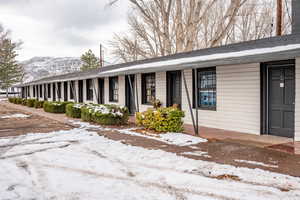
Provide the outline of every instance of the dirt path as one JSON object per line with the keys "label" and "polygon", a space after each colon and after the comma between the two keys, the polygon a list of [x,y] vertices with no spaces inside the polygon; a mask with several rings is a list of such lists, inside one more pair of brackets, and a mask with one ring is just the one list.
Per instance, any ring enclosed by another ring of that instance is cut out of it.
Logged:
{"label": "dirt path", "polygon": [[[229,140],[215,140],[204,143],[200,143],[195,145],[185,146],[179,146],[165,143],[154,139],[124,134],[117,131],[105,131],[95,129],[99,135],[102,135],[110,139],[134,146],[137,146],[149,149],[157,149],[174,153],[181,156],[197,160],[213,161],[214,162],[224,164],[228,164],[240,167],[257,168],[290,175],[300,177],[300,156],[298,156],[265,148],[249,145],[237,143]],[[46,113],[42,111],[21,106],[17,106],[12,104],[8,106],[7,103],[0,103],[0,115],[19,113],[29,114],[32,117],[12,120],[13,119],[0,119],[0,137],[19,135],[27,133],[48,132],[52,131],[69,129],[73,126],[65,115],[58,115]],[[129,127],[120,127],[124,129]]]}
{"label": "dirt path", "polygon": [[[15,136],[16,136],[29,133],[45,133],[53,131],[62,130],[66,130],[71,128],[70,126],[63,123],[58,122],[42,116],[40,115],[33,114],[32,112],[25,111],[22,109],[11,108],[11,107],[6,105],[4,102],[0,102],[0,137]],[[14,114],[22,114],[29,115],[29,117],[19,118],[1,118],[1,116],[10,116]]]}

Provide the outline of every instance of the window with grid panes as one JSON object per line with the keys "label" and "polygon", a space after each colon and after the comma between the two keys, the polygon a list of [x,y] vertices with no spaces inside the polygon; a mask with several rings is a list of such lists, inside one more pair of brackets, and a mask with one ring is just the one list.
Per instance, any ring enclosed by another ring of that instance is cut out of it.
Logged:
{"label": "window with grid panes", "polygon": [[155,101],[155,89],[156,85],[155,80],[155,73],[150,73],[148,74],[142,74],[142,93],[143,99],[142,97],[143,102],[141,103],[146,104],[150,104],[154,99]]}
{"label": "window with grid panes", "polygon": [[109,100],[112,102],[117,102],[118,100],[118,77],[110,77],[109,80]]}
{"label": "window with grid panes", "polygon": [[205,109],[216,110],[216,69],[217,68],[213,67],[211,68],[199,69],[197,70],[198,86],[197,91],[198,103],[198,107],[201,109]]}

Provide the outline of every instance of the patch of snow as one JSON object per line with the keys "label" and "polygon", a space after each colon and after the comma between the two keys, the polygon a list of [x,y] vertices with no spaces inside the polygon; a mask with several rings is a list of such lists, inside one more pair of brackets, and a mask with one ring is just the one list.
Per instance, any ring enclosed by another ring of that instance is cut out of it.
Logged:
{"label": "patch of snow", "polygon": [[183,58],[169,60],[157,62],[153,62],[149,63],[133,65],[128,67],[123,67],[125,68],[111,70],[100,73],[100,74],[104,74],[121,72],[133,70],[137,69],[156,68],[160,68],[164,66],[180,65],[184,65],[184,64],[197,62],[206,61],[216,60],[220,59],[233,58],[245,56],[253,56],[266,53],[272,53],[291,50],[300,48],[300,44],[293,44],[289,45],[285,45],[268,48],[260,48],[236,52],[236,51],[231,52],[214,54],[201,56],[198,56]]}
{"label": "patch of snow", "polygon": [[233,161],[241,163],[245,163],[255,165],[264,166],[265,167],[278,168],[278,166],[276,165],[271,165],[260,162],[252,161],[244,160],[240,160],[236,159]]}
{"label": "patch of snow", "polygon": [[134,129],[127,129],[123,130],[118,130],[119,132],[124,133],[129,135],[140,136],[156,140],[166,143],[181,146],[187,146],[205,142],[207,142],[207,140],[202,138],[189,135],[182,133],[175,133],[157,134],[147,134],[147,135],[135,132]]}
{"label": "patch of snow", "polygon": [[29,118],[30,116],[31,115],[22,114],[18,113],[16,114],[8,115],[0,116],[0,118],[4,119],[13,118]]}
{"label": "patch of snow", "polygon": [[209,156],[208,153],[209,152],[198,151],[194,151],[192,152],[184,152],[180,154],[184,155],[188,155],[199,156],[207,158],[211,158],[210,154]]}
{"label": "patch of snow", "polygon": [[[146,200],[161,199],[167,200],[183,199],[192,200],[203,199],[207,200],[226,199],[260,200],[299,199],[300,195],[300,178],[280,174],[257,169],[241,168],[204,161],[190,159],[160,150],[151,150],[128,145],[99,136],[96,132],[86,130],[87,125],[83,128],[78,128],[70,130],[48,133],[34,134],[12,137],[19,143],[1,155],[0,169],[0,195],[2,199],[87,199],[92,200],[96,199],[117,200],[142,199]],[[237,175],[242,181],[219,180],[213,177],[224,174]],[[283,192],[279,188],[285,188],[290,191]],[[7,139],[3,143],[0,137],[0,144],[4,145]],[[60,144],[70,144],[61,148]]]}
{"label": "patch of snow", "polygon": [[182,133],[168,133],[164,134],[161,134],[159,135],[161,139],[169,143],[170,144],[172,144],[180,146],[184,146],[207,142],[207,140],[202,138],[189,135]]}

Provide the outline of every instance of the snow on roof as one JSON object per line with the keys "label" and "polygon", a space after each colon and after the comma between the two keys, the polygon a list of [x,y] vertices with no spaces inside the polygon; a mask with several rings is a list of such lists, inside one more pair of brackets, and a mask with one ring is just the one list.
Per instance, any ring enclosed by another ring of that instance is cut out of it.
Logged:
{"label": "snow on roof", "polygon": [[238,64],[257,63],[282,60],[293,59],[300,56],[300,34],[293,34],[284,36],[268,38],[232,44],[216,47],[186,52],[160,57],[113,65],[90,70],[49,77],[33,81],[19,86],[20,87],[28,85],[32,85],[56,82],[87,79],[92,78],[113,76],[120,75],[140,73],[180,70],[205,67],[231,65]]}
{"label": "snow on roof", "polygon": [[286,51],[298,49],[300,49],[300,44],[292,44],[294,45],[289,45],[279,46],[268,48],[263,48],[255,49],[240,51],[236,52],[236,51],[225,53],[219,53],[208,55],[185,58],[176,59],[158,62],[148,63],[144,64],[140,64],[113,70],[107,71],[101,73],[102,75],[114,73],[119,73],[128,71],[138,69],[142,71],[146,68],[159,68],[167,66],[178,65],[183,65],[191,63],[206,61],[218,60],[223,59],[234,58],[248,56],[253,56],[261,54],[267,54]]}

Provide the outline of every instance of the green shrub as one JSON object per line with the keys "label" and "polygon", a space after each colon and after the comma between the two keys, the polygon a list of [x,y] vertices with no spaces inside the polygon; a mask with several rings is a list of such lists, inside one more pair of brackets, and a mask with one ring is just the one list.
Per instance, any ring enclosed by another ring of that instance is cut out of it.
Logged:
{"label": "green shrub", "polygon": [[16,104],[22,104],[23,100],[22,98],[16,98],[15,101]]}
{"label": "green shrub", "polygon": [[21,104],[25,106],[27,105],[27,99],[22,99],[22,100]]}
{"label": "green shrub", "polygon": [[51,102],[45,101],[43,105],[44,110],[45,112],[56,113],[65,113],[66,111],[66,105],[70,103],[71,102]]}
{"label": "green shrub", "polygon": [[11,103],[15,103],[15,98],[8,98],[8,101]]}
{"label": "green shrub", "polygon": [[69,103],[71,104],[67,104],[66,107],[66,114],[68,117],[77,118],[81,118],[81,108],[83,105],[84,104],[79,104]]}
{"label": "green shrub", "polygon": [[26,106],[30,107],[34,107],[34,105],[36,101],[36,99],[27,99],[27,101]]}
{"label": "green shrub", "polygon": [[116,105],[106,105],[88,104],[90,105],[86,105],[81,108],[81,118],[83,121],[94,122],[103,125],[120,125],[127,124],[129,117],[129,113],[127,108],[125,107],[120,107]]}
{"label": "green shrub", "polygon": [[184,112],[180,110],[177,108],[171,107],[167,107],[169,108],[159,108],[156,110],[152,109],[148,109],[147,111],[141,113],[137,113],[136,116],[137,125],[160,132],[181,132],[183,129],[183,123],[182,119],[184,116]]}
{"label": "green shrub", "polygon": [[37,108],[43,108],[44,101],[40,101],[36,100],[34,104],[34,107]]}
{"label": "green shrub", "polygon": [[12,98],[8,98],[8,101],[11,103],[18,104],[22,104],[23,99],[22,98],[14,97],[10,97]]}
{"label": "green shrub", "polygon": [[81,108],[81,118],[82,120],[87,122],[91,122],[93,121],[92,118],[92,111],[86,106],[85,106]]}

